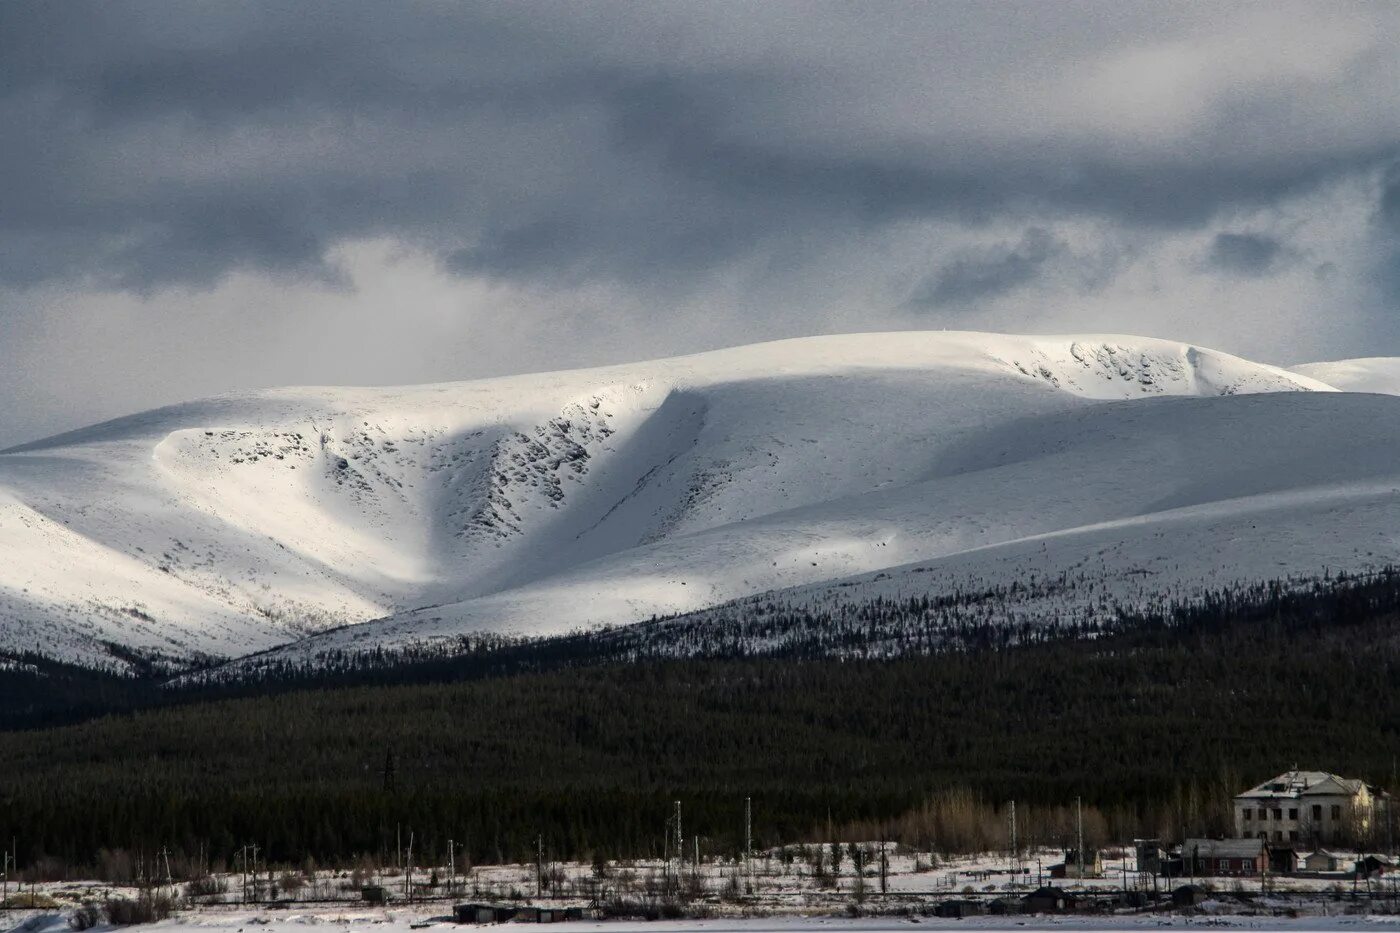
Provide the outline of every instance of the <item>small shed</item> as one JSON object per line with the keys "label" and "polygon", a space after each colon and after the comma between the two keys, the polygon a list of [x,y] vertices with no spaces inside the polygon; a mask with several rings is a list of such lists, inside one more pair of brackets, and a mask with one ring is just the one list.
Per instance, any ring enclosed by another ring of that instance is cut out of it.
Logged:
{"label": "small shed", "polygon": [[1284,845],[1271,845],[1267,847],[1269,871],[1276,873],[1292,873],[1298,870],[1298,854],[1292,846]]}
{"label": "small shed", "polygon": [[996,916],[1003,916],[1016,914],[1020,912],[1022,905],[1020,901],[1012,898],[999,897],[990,901],[987,906],[987,913]]}
{"label": "small shed", "polygon": [[[1080,876],[1080,864],[1078,850],[1072,848],[1066,851],[1064,861],[1051,866],[1049,871],[1052,878],[1076,878]],[[1101,877],[1103,873],[1103,866],[1102,857],[1098,850],[1086,848],[1082,873],[1084,877]]]}
{"label": "small shed", "polygon": [[1072,912],[1078,908],[1079,901],[1076,895],[1054,886],[1044,886],[1029,894],[1023,900],[1023,907],[1027,913],[1061,913]]}
{"label": "small shed", "polygon": [[1397,867],[1393,859],[1379,855],[1367,855],[1356,862],[1355,870],[1358,876],[1365,878],[1370,878],[1396,871]]}
{"label": "small shed", "polygon": [[1304,861],[1305,869],[1311,872],[1343,872],[1352,870],[1357,860],[1354,854],[1323,849],[1318,849],[1307,856]]}
{"label": "small shed", "polygon": [[487,924],[492,923],[503,923],[512,919],[515,913],[513,908],[484,904],[469,903],[455,905],[453,910],[454,918],[457,923]]}
{"label": "small shed", "polygon": [[1209,893],[1201,886],[1188,884],[1176,888],[1172,894],[1172,904],[1177,907],[1197,907],[1209,897]]}
{"label": "small shed", "polygon": [[959,918],[984,915],[986,911],[983,904],[975,900],[967,899],[948,899],[939,902],[935,905],[934,912],[935,916],[942,918]]}
{"label": "small shed", "polygon": [[367,885],[361,887],[361,898],[365,903],[376,904],[383,904],[387,902],[388,898],[387,890],[382,885]]}
{"label": "small shed", "polygon": [[1156,874],[1161,871],[1163,862],[1167,859],[1167,852],[1159,839],[1136,839],[1135,843],[1137,871]]}

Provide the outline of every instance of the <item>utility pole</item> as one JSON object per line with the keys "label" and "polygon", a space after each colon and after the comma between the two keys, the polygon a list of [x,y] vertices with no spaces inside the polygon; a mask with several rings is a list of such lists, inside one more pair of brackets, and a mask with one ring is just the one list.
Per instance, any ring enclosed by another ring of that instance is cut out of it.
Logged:
{"label": "utility pole", "polygon": [[752,869],[752,828],[751,797],[745,797],[745,836],[744,855],[745,873],[751,879],[753,874]]}
{"label": "utility pole", "polygon": [[1016,803],[1013,798],[1009,804],[1009,823],[1010,863],[1013,879],[1018,873],[1019,853],[1017,835]]}
{"label": "utility pole", "polygon": [[883,895],[888,893],[887,883],[888,877],[888,860],[886,834],[882,829],[880,847],[880,861],[879,865],[881,894]]}
{"label": "utility pole", "polygon": [[542,897],[544,876],[542,835],[538,835],[537,840],[537,898]]}
{"label": "utility pole", "polygon": [[678,886],[680,882],[683,869],[683,860],[684,852],[682,826],[681,803],[678,799],[674,804],[674,842],[676,857],[675,879]]}
{"label": "utility pole", "polygon": [[453,892],[455,888],[455,853],[454,840],[449,838],[448,842],[449,854],[449,876],[448,887],[449,893]]}
{"label": "utility pole", "polygon": [[1081,883],[1084,877],[1084,846],[1082,812],[1082,797],[1076,796],[1076,802],[1077,814],[1078,876]]}
{"label": "utility pole", "polygon": [[1388,793],[1382,798],[1386,811],[1387,841],[1387,852],[1393,858],[1395,856],[1393,812],[1394,808],[1395,794],[1400,792],[1400,784],[1397,784],[1397,775],[1400,775],[1400,756],[1392,756],[1392,764],[1391,786]]}

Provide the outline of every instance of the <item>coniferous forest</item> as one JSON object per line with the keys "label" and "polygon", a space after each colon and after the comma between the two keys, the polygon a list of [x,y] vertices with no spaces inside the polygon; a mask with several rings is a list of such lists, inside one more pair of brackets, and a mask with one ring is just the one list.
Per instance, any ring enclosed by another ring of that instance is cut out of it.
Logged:
{"label": "coniferous forest", "polygon": [[[254,841],[276,862],[341,861],[393,852],[395,832],[411,828],[429,852],[452,837],[473,862],[525,858],[542,835],[555,858],[657,854],[671,801],[684,800],[688,825],[715,852],[738,846],[744,797],[754,800],[756,842],[767,844],[874,831],[915,844],[949,843],[949,825],[927,817],[942,799],[1051,808],[1083,796],[1113,838],[1226,831],[1228,796],[1295,763],[1392,783],[1400,740],[1400,576],[1384,575],[1222,594],[1156,615],[1123,615],[1112,625],[1016,639],[969,630],[931,650],[872,660],[851,649],[828,653],[797,637],[776,654],[745,652],[737,641],[658,624],[646,643],[581,635],[545,646],[509,645],[397,664],[347,664],[336,670],[263,672],[252,683],[196,682],[182,689],[160,688],[155,680],[106,678],[29,659],[0,678],[9,718],[0,739],[0,832],[17,837],[23,863],[79,872],[114,850],[202,852],[213,862]],[[862,623],[887,646],[891,618],[904,630],[928,603],[873,609]],[[684,655],[667,647],[666,631],[683,633],[685,644],[721,646]],[[798,627],[824,630],[809,614]]]}

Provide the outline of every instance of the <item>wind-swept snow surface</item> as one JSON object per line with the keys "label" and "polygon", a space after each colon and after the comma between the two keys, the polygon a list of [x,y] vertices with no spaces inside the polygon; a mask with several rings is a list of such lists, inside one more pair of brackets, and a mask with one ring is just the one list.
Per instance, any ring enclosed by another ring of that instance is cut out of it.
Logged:
{"label": "wind-swept snow surface", "polygon": [[1327,383],[1342,391],[1400,395],[1400,358],[1360,358],[1356,359],[1304,364],[1293,367],[1292,371]]}
{"label": "wind-swept snow surface", "polygon": [[[1400,400],[1334,394],[1320,380],[1187,345],[1136,337],[1032,337],[922,332],[809,338],[601,369],[398,389],[284,389],[164,408],[23,446],[0,455],[0,646],[102,664],[131,650],[179,664],[206,657],[231,657],[305,639],[305,649],[421,640],[479,630],[543,634],[705,608],[772,589],[820,586],[863,574],[940,560],[970,581],[1100,560],[1107,577],[1141,581],[1144,561],[1157,567],[1162,581],[1301,573],[1394,560]],[[330,627],[379,620],[307,639]]]}

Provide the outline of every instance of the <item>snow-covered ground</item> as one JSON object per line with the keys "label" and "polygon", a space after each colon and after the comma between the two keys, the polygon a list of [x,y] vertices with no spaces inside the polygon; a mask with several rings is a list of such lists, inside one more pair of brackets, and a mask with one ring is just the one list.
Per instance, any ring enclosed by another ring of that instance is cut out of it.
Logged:
{"label": "snow-covered ground", "polygon": [[[1094,604],[1188,594],[1235,581],[1377,567],[1400,558],[1400,398],[1337,393],[1321,380],[1173,341],[1117,336],[1038,337],[919,332],[808,338],[599,369],[399,389],[284,389],[184,404],[106,423],[0,453],[0,651],[30,650],[89,663],[115,663],[108,642],[183,663],[286,646],[295,657],[351,646],[413,643],[478,631],[542,635],[708,608],[774,590],[817,601],[877,590],[924,594],[1069,573],[1093,583]],[[1020,607],[1027,614],[1085,609],[1059,597]]]}
{"label": "snow-covered ground", "polygon": [[[708,862],[700,868],[699,894],[684,909],[705,919],[646,921],[577,921],[567,927],[580,933],[617,933],[640,928],[685,933],[795,933],[823,929],[836,933],[906,929],[910,927],[1055,930],[1129,930],[1161,926],[1215,926],[1277,930],[1400,929],[1400,898],[1350,899],[1350,878],[1273,879],[1270,894],[1262,893],[1260,879],[1210,879],[1216,894],[1187,913],[1163,906],[1148,914],[1126,910],[1069,917],[1032,915],[941,920],[928,915],[939,900],[969,896],[1017,898],[1035,888],[1060,853],[1046,849],[1024,858],[1022,876],[1011,875],[1005,853],[932,860],[927,854],[895,853],[888,862],[889,895],[881,896],[876,868],[868,864],[863,873],[864,896],[859,895],[849,859],[835,882],[815,878],[806,861],[756,857],[747,876],[734,862]],[[346,872],[324,872],[304,880],[299,903],[288,901],[250,905],[235,903],[185,903],[175,916],[153,926],[162,931],[225,933],[309,933],[316,928],[362,933],[452,928],[451,907],[454,902],[531,904],[535,875],[534,865],[479,866],[459,876],[454,894],[439,891],[434,900],[374,907],[355,900],[360,882],[380,883],[393,894],[400,890],[402,875],[351,877]],[[614,863],[600,882],[589,864],[557,863],[548,866],[558,885],[557,896],[535,903],[586,906],[590,903],[589,879],[601,886],[603,902],[616,892],[635,903],[648,899],[641,892],[663,874],[661,862]],[[0,914],[0,926],[37,933],[58,933],[77,906],[114,896],[134,897],[136,890],[93,883],[67,882],[37,885],[37,893],[54,901],[48,909]],[[1107,897],[1128,887],[1151,891],[1151,879],[1138,877],[1132,856],[1106,862],[1104,877],[1053,883]],[[719,895],[736,877],[747,877],[738,896]],[[234,901],[240,888],[238,875],[222,876]],[[447,883],[448,866],[438,867],[439,878]],[[688,865],[681,870],[688,878],[695,869]],[[329,897],[345,898],[342,903],[327,903]]]}
{"label": "snow-covered ground", "polygon": [[[1400,930],[1400,916],[1359,913],[1295,917],[1234,915],[1228,916],[1139,915],[1088,917],[1024,916],[1011,918],[982,916],[956,920],[917,916],[719,918],[715,919],[647,921],[587,921],[568,923],[570,933],[711,933],[876,933],[924,929],[1033,930],[1062,931],[1131,931],[1174,927],[1282,931]],[[324,930],[339,933],[407,933],[418,930],[481,929],[452,923],[442,912],[398,910],[267,913],[203,912],[184,915],[141,928],[157,933],[317,933]],[[0,918],[0,931],[22,931],[26,933],[72,933],[64,917],[51,913],[37,913],[24,917]],[[95,933],[107,933],[112,927],[95,927]]]}
{"label": "snow-covered ground", "polygon": [[1292,371],[1326,383],[1342,391],[1351,392],[1389,394],[1400,394],[1400,359],[1380,357],[1304,364],[1292,367]]}
{"label": "snow-covered ground", "polygon": [[[570,923],[567,928],[572,933],[631,933],[640,929],[655,933],[809,933],[814,930],[847,933],[941,929],[1091,931],[1126,931],[1162,928],[1215,928],[1266,931],[1400,930],[1400,918],[1384,915],[1339,915],[1289,918],[1270,916],[1197,917],[1153,915],[1098,917],[972,917],[955,921],[928,917],[876,916],[872,917],[750,918],[650,921],[587,921]],[[322,929],[342,933],[399,933],[427,929],[443,931],[465,928],[432,911],[360,911],[282,913],[277,915],[198,912],[143,927],[157,933],[311,933]],[[0,931],[31,933],[72,933],[65,918],[49,913],[37,913],[23,917],[0,918]],[[105,933],[113,927],[94,927],[95,933]]]}

